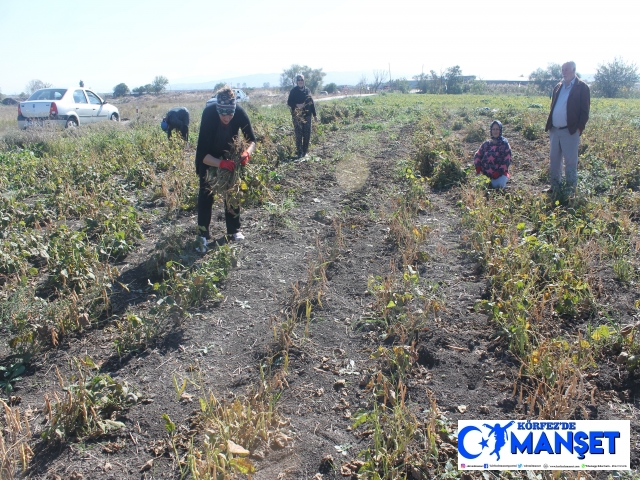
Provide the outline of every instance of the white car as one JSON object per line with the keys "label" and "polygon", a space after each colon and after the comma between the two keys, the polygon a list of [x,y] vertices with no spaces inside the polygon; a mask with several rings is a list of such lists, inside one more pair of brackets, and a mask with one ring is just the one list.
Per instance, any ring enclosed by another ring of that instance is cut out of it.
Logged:
{"label": "white car", "polygon": [[[236,98],[236,102],[238,102],[249,101],[249,97],[243,90],[239,89],[231,89],[234,93]],[[215,94],[213,97],[206,102],[206,106],[208,106],[217,103],[217,100]]]}
{"label": "white car", "polygon": [[18,106],[18,124],[21,130],[33,125],[55,124],[67,128],[105,120],[120,121],[119,110],[115,106],[108,103],[90,89],[79,88],[47,88],[38,90],[31,95],[27,101],[20,102]]}

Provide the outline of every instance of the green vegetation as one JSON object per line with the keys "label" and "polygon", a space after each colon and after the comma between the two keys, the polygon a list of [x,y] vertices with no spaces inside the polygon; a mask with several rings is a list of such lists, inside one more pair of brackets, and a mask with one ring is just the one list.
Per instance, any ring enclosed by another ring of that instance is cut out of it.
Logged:
{"label": "green vegetation", "polygon": [[152,85],[151,91],[154,93],[158,94],[166,90],[167,85],[169,84],[169,80],[166,77],[162,76],[156,76],[153,81],[151,85]]}
{"label": "green vegetation", "polygon": [[594,77],[594,82],[593,86],[595,93],[603,96],[607,98],[612,98],[622,96],[629,96],[636,83],[640,80],[640,76],[636,65],[632,63],[627,65],[622,58],[616,58],[611,62],[599,65],[596,73]]}
{"label": "green vegetation", "polygon": [[113,94],[114,98],[117,98],[126,95],[130,93],[130,90],[128,86],[124,83],[119,83],[121,84],[116,85],[113,90]]}
{"label": "green vegetation", "polygon": [[[546,97],[471,95],[440,96],[389,94],[322,104],[313,138],[313,156],[304,162],[308,170],[335,172],[341,163],[385,148],[401,151],[374,158],[394,163],[387,178],[380,178],[384,209],[354,213],[346,206],[331,219],[320,209],[312,219],[333,228],[327,244],[309,239],[307,269],[269,321],[273,339],[259,364],[260,379],[245,395],[217,396],[201,392],[198,411],[187,428],[162,415],[175,468],[191,478],[213,478],[254,473],[260,452],[288,446],[294,431],[278,412],[278,400],[287,387],[290,364],[312,341],[309,330],[322,327],[320,314],[328,289],[328,270],[345,264],[345,229],[358,230],[357,219],[374,216],[394,259],[384,272],[367,278],[367,315],[357,325],[389,343],[373,347],[361,391],[363,402],[349,421],[362,440],[357,449],[336,444],[336,450],[356,457],[343,468],[364,478],[454,478],[454,428],[426,388],[430,408],[418,409],[406,386],[421,368],[416,343],[421,335],[457,298],[446,298],[439,284],[421,274],[419,269],[444,250],[429,246],[432,229],[419,219],[432,214],[435,195],[445,195],[461,221],[462,249],[488,287],[474,309],[487,315],[492,341],[511,353],[521,370],[513,385],[528,418],[568,418],[578,414],[591,393],[581,379],[607,357],[614,356],[621,370],[637,373],[640,353],[640,327],[626,324],[606,298],[612,291],[636,286],[639,276],[638,213],[640,209],[640,102],[594,99],[590,123],[582,138],[578,191],[546,196],[540,192],[547,176],[526,149],[538,148],[549,103]],[[6,394],[19,385],[33,355],[56,347],[72,334],[82,340],[87,330],[110,336],[104,347],[112,348],[117,361],[157,346],[173,325],[198,318],[200,309],[224,300],[223,285],[238,257],[234,248],[222,245],[203,256],[194,254],[193,231],[186,231],[184,213],[195,214],[197,180],[193,166],[193,149],[176,137],[169,141],[156,124],[168,105],[156,105],[127,124],[104,123],[70,131],[7,131],[0,144],[0,324],[7,333],[7,348],[14,356],[4,367],[0,386]],[[262,108],[247,104],[259,145],[246,171],[244,206],[255,206],[256,215],[275,232],[289,228],[301,195],[295,179],[302,168],[290,161],[294,148],[290,115],[285,105]],[[48,400],[43,438],[51,443],[100,436],[123,428],[117,414],[135,404],[139,394],[130,386],[101,372],[90,359],[73,360],[74,377],[59,382],[63,392]],[[506,191],[491,191],[485,177],[473,176],[471,152],[488,136],[487,127],[493,118],[503,122],[506,137],[518,136],[514,174],[521,177]],[[138,288],[146,302],[119,304],[113,300],[131,293],[121,271],[133,256],[148,284]],[[21,424],[8,422],[23,453],[4,456],[2,463],[18,469],[29,463],[28,441],[20,443]],[[180,371],[174,377],[177,401],[191,401]],[[151,224],[158,225],[153,246],[140,247]],[[637,318],[639,305],[636,295],[627,307]],[[198,132],[198,112],[193,112],[193,132]],[[438,87],[437,77],[424,88]]]}
{"label": "green vegetation", "polygon": [[529,75],[529,80],[533,82],[536,87],[541,93],[546,94],[550,93],[553,88],[558,82],[562,80],[562,65],[555,63],[550,63],[545,69],[539,68]]}
{"label": "green vegetation", "polygon": [[334,82],[327,84],[324,88],[325,92],[326,90],[328,94],[335,93],[338,89],[338,85],[335,83]]}
{"label": "green vegetation", "polygon": [[82,437],[92,437],[106,434],[125,427],[123,422],[112,419],[113,414],[126,409],[137,402],[139,397],[137,391],[125,382],[121,383],[114,380],[107,374],[92,374],[92,370],[98,368],[88,356],[83,359],[74,361],[78,373],[69,380],[73,383],[66,384],[56,369],[60,385],[64,392],[61,399],[55,392],[53,402],[46,398],[46,413],[48,417],[48,423],[42,434],[42,438],[49,442],[56,442],[72,440]]}
{"label": "green vegetation", "polygon": [[305,65],[303,66],[297,64],[293,64],[288,68],[283,70],[282,74],[280,76],[280,87],[283,89],[289,89],[296,85],[296,74],[303,73],[305,80],[305,86],[309,88],[312,93],[316,93],[322,90],[323,79],[327,74],[321,70],[323,68],[313,69]]}

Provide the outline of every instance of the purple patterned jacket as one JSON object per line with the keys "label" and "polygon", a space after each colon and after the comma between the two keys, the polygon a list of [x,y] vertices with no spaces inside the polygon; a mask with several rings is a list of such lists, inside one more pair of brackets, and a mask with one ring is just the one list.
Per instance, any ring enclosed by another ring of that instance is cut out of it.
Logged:
{"label": "purple patterned jacket", "polygon": [[474,159],[474,164],[478,174],[482,173],[492,179],[496,179],[504,175],[510,177],[508,170],[512,159],[510,147],[507,139],[501,136],[495,144],[492,140],[488,140],[483,143],[476,153]]}

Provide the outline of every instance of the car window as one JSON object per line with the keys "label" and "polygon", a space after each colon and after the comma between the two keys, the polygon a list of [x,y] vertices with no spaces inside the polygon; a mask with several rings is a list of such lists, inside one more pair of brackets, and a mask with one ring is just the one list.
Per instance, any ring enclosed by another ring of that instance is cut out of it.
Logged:
{"label": "car window", "polygon": [[84,104],[88,103],[84,94],[83,90],[75,90],[73,95],[74,101],[74,103],[80,103]]}
{"label": "car window", "polygon": [[58,100],[62,98],[66,91],[65,89],[42,89],[35,92],[29,97],[28,101],[39,100]]}
{"label": "car window", "polygon": [[89,103],[94,104],[101,105],[102,103],[100,99],[94,93],[90,91],[86,91],[86,95],[87,95],[89,99]]}

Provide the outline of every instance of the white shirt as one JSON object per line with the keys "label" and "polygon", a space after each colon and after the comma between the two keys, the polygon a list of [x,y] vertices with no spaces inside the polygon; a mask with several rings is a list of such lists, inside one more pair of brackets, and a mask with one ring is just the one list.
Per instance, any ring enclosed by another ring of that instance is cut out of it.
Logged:
{"label": "white shirt", "polygon": [[570,92],[575,82],[576,78],[575,76],[568,86],[563,82],[558,94],[552,115],[552,125],[557,128],[566,127],[567,125],[567,103]]}

